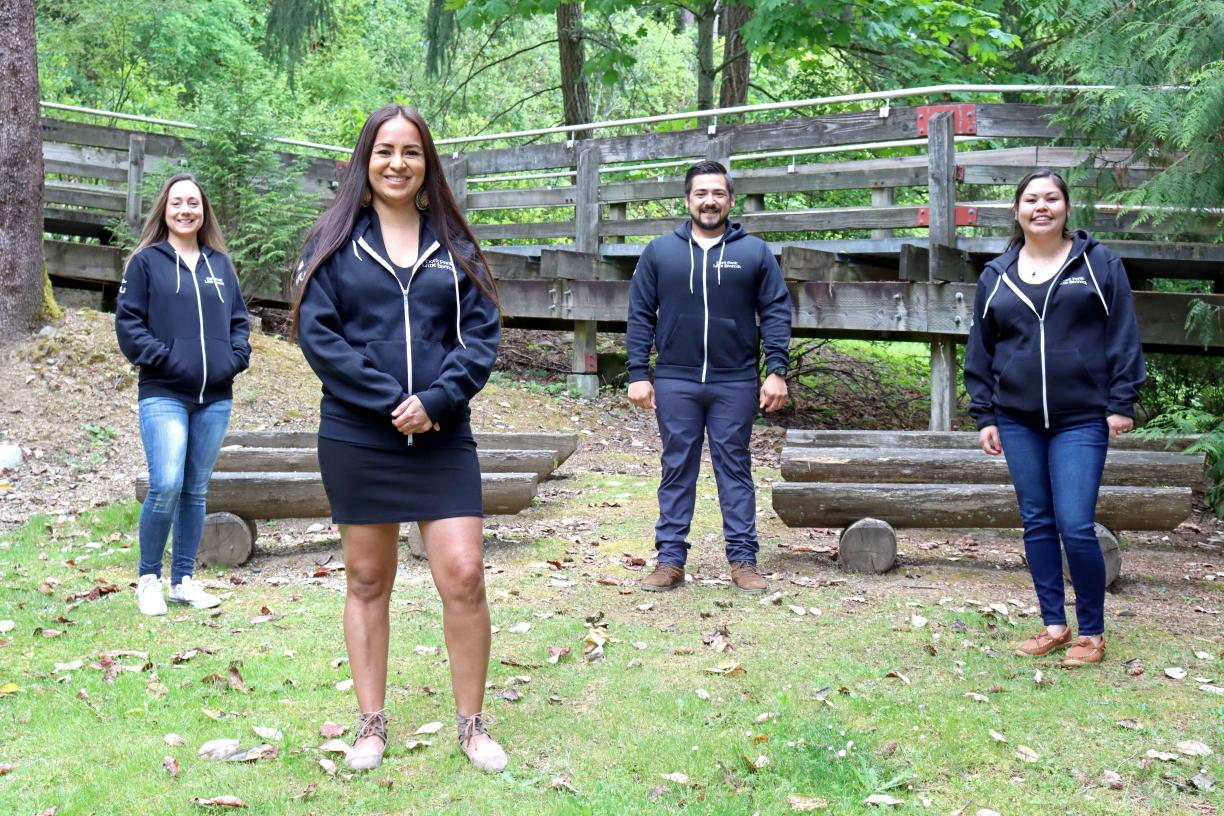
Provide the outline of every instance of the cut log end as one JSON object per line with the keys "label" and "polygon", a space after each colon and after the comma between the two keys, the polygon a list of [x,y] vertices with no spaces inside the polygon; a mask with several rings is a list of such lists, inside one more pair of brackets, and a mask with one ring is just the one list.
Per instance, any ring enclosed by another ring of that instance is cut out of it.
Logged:
{"label": "cut log end", "polygon": [[843,531],[839,541],[838,562],[842,569],[855,572],[874,573],[883,573],[893,568],[896,562],[897,546],[896,534],[893,526],[884,521],[872,518],[863,518],[853,523]]}
{"label": "cut log end", "polygon": [[[1095,530],[1105,565],[1105,585],[1110,588],[1120,576],[1122,564],[1120,545],[1117,535],[1102,524],[1096,523]],[[1062,555],[1063,574],[1066,581],[1071,583],[1070,567],[1064,549]]]}
{"label": "cut log end", "polygon": [[235,514],[226,512],[208,514],[205,518],[197,558],[200,563],[209,566],[237,566],[246,562],[252,554],[255,537],[252,523]]}

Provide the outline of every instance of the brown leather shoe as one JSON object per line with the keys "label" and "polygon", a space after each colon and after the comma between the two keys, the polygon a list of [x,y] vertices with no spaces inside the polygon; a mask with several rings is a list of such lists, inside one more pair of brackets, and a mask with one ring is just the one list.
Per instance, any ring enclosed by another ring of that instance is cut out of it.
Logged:
{"label": "brown leather shoe", "polygon": [[1015,649],[1014,654],[1018,656],[1028,656],[1032,657],[1043,656],[1071,641],[1070,628],[1064,630],[1063,634],[1057,637],[1051,635],[1044,627],[1039,633],[1023,642]]}
{"label": "brown leather shoe", "polygon": [[650,591],[667,591],[675,589],[685,584],[685,574],[684,569],[671,564],[662,563],[657,565],[653,572],[641,580],[640,584],[643,590]]}
{"label": "brown leather shoe", "polygon": [[1105,645],[1103,636],[1100,643],[1095,642],[1092,637],[1084,636],[1076,639],[1071,643],[1066,653],[1062,665],[1065,669],[1085,666],[1101,662],[1105,653]]}
{"label": "brown leather shoe", "polygon": [[768,584],[758,571],[756,564],[748,562],[733,562],[730,566],[731,578],[733,583],[740,591],[748,593],[762,593],[768,588]]}

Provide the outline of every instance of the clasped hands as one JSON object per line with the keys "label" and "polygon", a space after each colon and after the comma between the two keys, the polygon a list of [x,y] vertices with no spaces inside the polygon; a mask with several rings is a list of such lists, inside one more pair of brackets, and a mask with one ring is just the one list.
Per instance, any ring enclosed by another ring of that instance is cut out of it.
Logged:
{"label": "clasped hands", "polygon": [[440,430],[438,423],[432,421],[424,409],[418,397],[414,395],[400,403],[393,411],[391,415],[393,424],[400,433],[407,435],[426,432],[430,430]]}

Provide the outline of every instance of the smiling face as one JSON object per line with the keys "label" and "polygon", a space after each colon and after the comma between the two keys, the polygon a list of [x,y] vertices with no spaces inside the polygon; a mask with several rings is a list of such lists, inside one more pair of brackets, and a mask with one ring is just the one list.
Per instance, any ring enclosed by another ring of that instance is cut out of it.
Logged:
{"label": "smiling face", "polygon": [[1062,236],[1066,227],[1068,212],[1067,198],[1056,181],[1050,177],[1040,177],[1032,180],[1021,193],[1017,202],[1015,217],[1026,239],[1040,239],[1050,236]]}
{"label": "smiling face", "polygon": [[184,179],[173,184],[168,190],[165,214],[165,222],[171,234],[185,241],[195,241],[197,235],[204,223],[204,212],[203,197],[199,188],[194,182]]}
{"label": "smiling face", "polygon": [[692,179],[690,190],[686,197],[686,205],[696,228],[714,235],[722,233],[734,201],[733,195],[729,192],[726,177],[720,173],[695,175]]}
{"label": "smiling face", "polygon": [[421,135],[417,127],[406,119],[397,116],[383,123],[376,133],[369,166],[368,179],[374,201],[388,207],[411,206],[425,179],[426,167]]}

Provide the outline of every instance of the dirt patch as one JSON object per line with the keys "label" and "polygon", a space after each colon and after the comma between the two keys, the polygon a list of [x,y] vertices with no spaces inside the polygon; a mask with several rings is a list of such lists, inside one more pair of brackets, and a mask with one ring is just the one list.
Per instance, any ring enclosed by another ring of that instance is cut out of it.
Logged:
{"label": "dirt patch", "polygon": [[[132,480],[145,471],[136,411],[136,373],[118,351],[111,315],[73,309],[60,324],[12,348],[0,362],[0,381],[6,389],[0,411],[0,443],[21,445],[26,461],[0,475],[0,531],[13,528],[37,513],[66,516],[132,496]],[[580,448],[539,490],[539,504],[516,516],[489,518],[490,558],[508,571],[527,569],[535,541],[545,538],[608,540],[614,548],[648,559],[653,553],[654,488],[658,478],[659,439],[653,414],[631,408],[619,390],[591,400],[574,399],[543,387],[561,381],[569,356],[565,335],[507,331],[504,373],[474,401],[474,423],[479,429],[577,433]],[[946,597],[1017,601],[1027,608],[1034,602],[1019,535],[1016,531],[902,531],[899,568],[884,576],[844,575],[835,564],[837,530],[787,528],[760,502],[761,564],[781,586],[836,581],[851,596],[881,599],[898,594],[928,601]],[[1107,601],[1108,614],[1157,621],[1169,630],[1216,642],[1224,642],[1224,535],[1215,517],[1200,510],[1170,534],[1125,534],[1123,576]],[[275,337],[255,335],[252,370],[236,381],[233,429],[316,429],[319,385],[297,348]],[[257,558],[232,574],[300,580],[320,564],[339,564],[338,535],[328,520],[261,521]],[[692,537],[691,569],[701,579],[718,580],[726,575],[707,452]],[[787,415],[753,429],[752,450],[760,488],[774,479],[786,426],[802,425]],[[326,580],[342,585],[342,572]]]}

